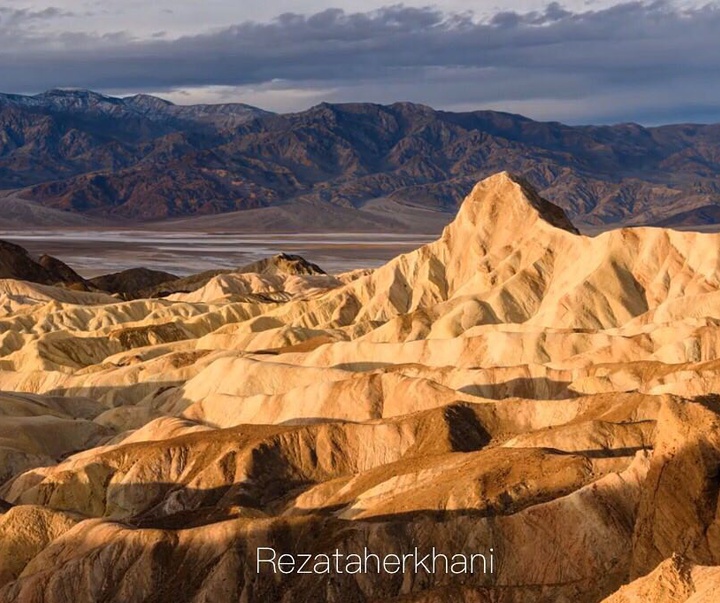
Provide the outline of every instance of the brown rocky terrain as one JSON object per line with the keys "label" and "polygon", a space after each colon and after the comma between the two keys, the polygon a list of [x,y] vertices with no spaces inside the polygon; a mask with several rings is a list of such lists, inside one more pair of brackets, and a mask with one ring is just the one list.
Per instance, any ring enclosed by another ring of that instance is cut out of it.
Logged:
{"label": "brown rocky terrain", "polygon": [[[126,301],[102,293],[78,291],[10,279],[0,281],[0,501],[0,601],[93,602],[178,601],[319,602],[685,602],[712,601],[720,582],[720,378],[720,235],[647,228],[616,229],[594,237],[580,235],[563,212],[519,179],[502,172],[477,184],[440,238],[377,269],[331,276],[278,261],[270,271],[221,273],[193,291]],[[423,572],[308,575],[256,571],[257,547],[273,547],[283,553],[401,554],[434,547],[449,554],[495,551],[493,571],[459,575]]]}
{"label": "brown rocky terrain", "polygon": [[[457,201],[480,179],[504,169],[523,176],[547,198],[561,206],[582,230],[606,230],[609,226],[650,224],[693,227],[717,222],[720,204],[720,126],[686,124],[647,128],[632,123],[609,126],[574,126],[537,122],[521,116],[487,111],[451,113],[406,103],[383,106],[370,104],[320,105],[302,113],[275,115],[242,105],[179,107],[149,96],[116,99],[86,91],[53,91],[33,97],[0,94],[0,162],[1,222],[51,225],[83,220],[133,223],[172,218],[176,228],[230,228],[247,232],[357,231],[438,232],[457,212]],[[198,222],[191,226],[181,221],[189,216]]]}

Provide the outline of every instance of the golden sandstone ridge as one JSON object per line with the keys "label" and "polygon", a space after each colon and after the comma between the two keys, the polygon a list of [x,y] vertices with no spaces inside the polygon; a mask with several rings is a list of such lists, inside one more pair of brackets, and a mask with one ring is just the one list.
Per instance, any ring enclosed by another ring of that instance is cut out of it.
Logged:
{"label": "golden sandstone ridge", "polygon": [[[720,576],[720,235],[642,228],[616,230],[591,238],[578,234],[562,211],[504,172],[478,183],[440,239],[379,268],[332,276],[292,274],[220,274],[196,292],[121,302],[117,297],[10,280],[0,282],[0,602],[381,602],[609,602],[694,603],[715,601]],[[371,553],[384,555],[436,549],[449,555],[493,551],[494,570],[456,575],[441,571],[308,574],[256,571],[258,546],[290,554]]]}

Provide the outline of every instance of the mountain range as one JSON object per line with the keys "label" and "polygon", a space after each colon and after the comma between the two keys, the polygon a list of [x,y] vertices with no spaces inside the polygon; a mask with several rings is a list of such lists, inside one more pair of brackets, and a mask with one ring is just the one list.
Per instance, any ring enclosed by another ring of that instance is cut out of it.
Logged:
{"label": "mountain range", "polygon": [[450,222],[458,203],[477,180],[504,169],[519,175],[539,190],[543,196],[563,208],[577,226],[588,231],[623,225],[703,226],[720,220],[720,125],[685,124],[646,128],[633,123],[608,126],[575,126],[534,121],[518,115],[488,111],[452,113],[414,104],[322,104],[303,112],[279,115],[241,104],[179,106],[149,95],[115,98],[84,90],[53,90],[34,96],[0,95],[0,192],[0,206],[6,209],[1,223],[82,224],[89,220],[136,224],[163,219],[174,225],[269,230],[421,230]]}

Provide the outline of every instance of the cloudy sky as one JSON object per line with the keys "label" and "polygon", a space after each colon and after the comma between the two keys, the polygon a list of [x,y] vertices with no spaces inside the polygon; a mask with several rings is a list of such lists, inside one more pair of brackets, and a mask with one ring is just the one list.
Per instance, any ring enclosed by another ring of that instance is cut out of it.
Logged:
{"label": "cloudy sky", "polygon": [[572,123],[720,121],[720,4],[688,1],[626,2],[575,0],[561,4],[530,0],[512,2],[443,0],[394,4],[381,0],[348,1],[344,0],[2,0],[0,7],[0,88],[6,92],[35,93],[54,87],[82,87],[112,94],[153,93],[178,103],[239,101],[278,111],[302,110],[322,101],[412,101],[450,110],[497,109]]}

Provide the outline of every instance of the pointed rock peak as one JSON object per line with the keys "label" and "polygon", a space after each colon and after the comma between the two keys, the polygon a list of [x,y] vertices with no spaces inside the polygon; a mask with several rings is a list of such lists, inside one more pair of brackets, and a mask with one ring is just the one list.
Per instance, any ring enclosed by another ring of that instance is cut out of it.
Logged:
{"label": "pointed rock peak", "polygon": [[238,270],[239,273],[279,274],[298,275],[326,275],[327,273],[318,266],[306,260],[301,256],[292,254],[280,253],[280,254],[254,262]]}
{"label": "pointed rock peak", "polygon": [[463,213],[465,205],[469,203],[475,207],[475,214],[479,209],[485,218],[505,222],[510,221],[514,222],[517,229],[528,225],[528,221],[542,220],[552,226],[574,234],[580,234],[566,215],[563,209],[542,198],[534,188],[526,180],[506,172],[501,172],[483,180],[477,184],[470,195],[463,204],[459,216]]}

